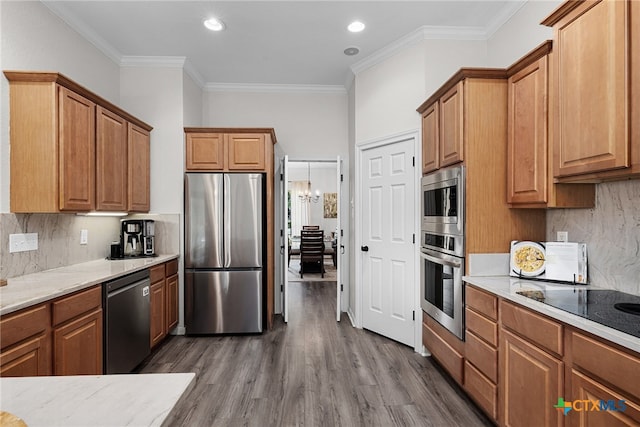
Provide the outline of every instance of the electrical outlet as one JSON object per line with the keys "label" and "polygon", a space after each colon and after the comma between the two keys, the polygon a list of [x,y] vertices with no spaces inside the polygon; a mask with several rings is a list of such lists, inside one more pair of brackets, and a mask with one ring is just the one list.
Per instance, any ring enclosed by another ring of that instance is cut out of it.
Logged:
{"label": "electrical outlet", "polygon": [[88,230],[86,229],[81,229],[80,238],[80,243],[81,245],[85,245],[88,244]]}
{"label": "electrical outlet", "polygon": [[556,241],[561,242],[568,242],[568,232],[566,231],[558,231],[557,234]]}

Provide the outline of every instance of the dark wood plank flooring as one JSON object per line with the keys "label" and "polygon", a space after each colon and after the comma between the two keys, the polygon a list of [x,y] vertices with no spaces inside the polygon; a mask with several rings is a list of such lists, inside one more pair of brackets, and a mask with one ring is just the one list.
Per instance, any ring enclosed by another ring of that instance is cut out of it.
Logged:
{"label": "dark wood plank flooring", "polygon": [[346,314],[339,323],[335,321],[335,282],[298,282],[291,284],[291,306],[289,324],[284,324],[278,315],[273,329],[261,335],[233,336],[170,337],[145,363],[139,371],[145,373],[176,372],[196,372],[196,383],[181,399],[166,422],[171,426],[302,426],[486,426],[492,424],[431,359],[422,357],[408,347],[370,332],[353,328]]}

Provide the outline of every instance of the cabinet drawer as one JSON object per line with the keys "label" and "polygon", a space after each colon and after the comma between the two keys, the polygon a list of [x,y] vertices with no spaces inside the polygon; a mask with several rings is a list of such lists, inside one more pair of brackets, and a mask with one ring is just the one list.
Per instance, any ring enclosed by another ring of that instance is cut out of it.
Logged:
{"label": "cabinet drawer", "polygon": [[167,277],[171,276],[177,273],[178,269],[178,261],[179,260],[175,259],[171,261],[169,261],[165,264],[166,266],[165,272],[166,276]]}
{"label": "cabinet drawer", "polygon": [[572,331],[571,336],[571,351],[574,366],[578,366],[622,390],[632,394],[635,398],[640,400],[640,381],[638,381],[638,374],[640,371],[640,359],[635,355],[630,354],[609,346],[604,343],[578,333]]}
{"label": "cabinet drawer", "polygon": [[485,375],[492,381],[496,383],[498,379],[498,357],[497,350],[486,343],[472,333],[468,333],[466,336],[466,344],[465,353],[468,361],[474,365]]}
{"label": "cabinet drawer", "polygon": [[467,285],[465,291],[465,305],[493,320],[497,322],[498,316],[498,299],[494,296]]}
{"label": "cabinet drawer", "polygon": [[41,305],[25,309],[2,317],[0,321],[0,349],[3,349],[25,339],[48,330],[50,322],[50,306],[46,304]]}
{"label": "cabinet drawer", "polygon": [[506,327],[523,336],[551,352],[559,355],[563,355],[562,325],[550,319],[534,313],[529,310],[501,300],[500,305],[501,325]]}
{"label": "cabinet drawer", "polygon": [[433,330],[427,325],[423,323],[423,343],[431,353],[434,358],[443,366],[458,383],[462,384],[463,374],[463,356],[452,347]]}
{"label": "cabinet drawer", "polygon": [[90,289],[73,294],[73,295],[64,297],[52,303],[53,313],[53,326],[56,326],[75,317],[99,307],[101,307],[102,299],[102,290],[101,286],[97,286]]}
{"label": "cabinet drawer", "polygon": [[497,387],[491,380],[486,377],[471,364],[465,361],[464,371],[465,379],[464,388],[469,394],[489,416],[496,420],[498,416],[498,410]]}
{"label": "cabinet drawer", "polygon": [[468,331],[471,331],[484,340],[495,347],[498,347],[498,324],[478,314],[474,311],[467,308],[465,311],[465,324]]}
{"label": "cabinet drawer", "polygon": [[150,283],[155,283],[164,279],[165,277],[165,264],[161,264],[150,268]]}

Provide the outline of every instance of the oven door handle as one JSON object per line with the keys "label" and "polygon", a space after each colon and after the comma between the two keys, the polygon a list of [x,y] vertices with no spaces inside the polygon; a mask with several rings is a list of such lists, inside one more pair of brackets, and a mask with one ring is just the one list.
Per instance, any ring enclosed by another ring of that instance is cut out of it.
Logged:
{"label": "oven door handle", "polygon": [[434,251],[428,249],[422,248],[421,251],[421,257],[429,261],[439,264],[445,265],[454,268],[461,268],[462,264],[462,258],[454,257]]}

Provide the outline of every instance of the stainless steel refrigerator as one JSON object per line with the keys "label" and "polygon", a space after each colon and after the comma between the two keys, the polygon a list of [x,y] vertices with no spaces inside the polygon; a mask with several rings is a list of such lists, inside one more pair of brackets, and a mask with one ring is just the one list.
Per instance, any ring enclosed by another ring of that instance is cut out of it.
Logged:
{"label": "stainless steel refrigerator", "polygon": [[187,334],[222,334],[263,332],[263,265],[265,218],[263,174],[227,173],[187,173],[185,177],[185,325]]}

